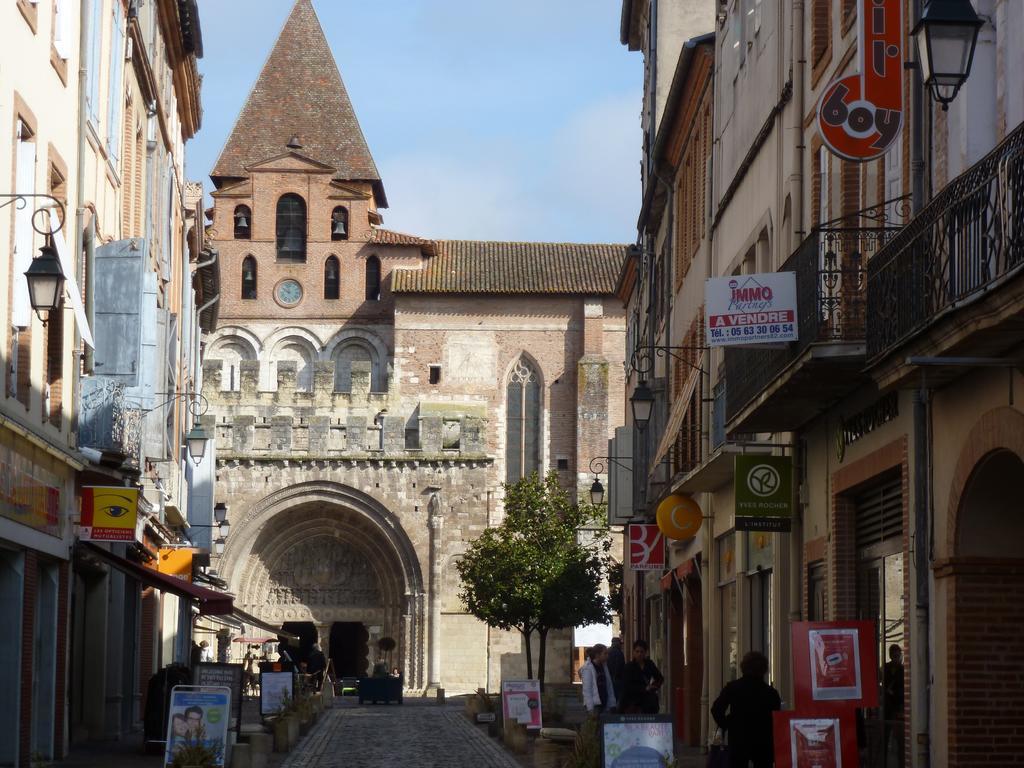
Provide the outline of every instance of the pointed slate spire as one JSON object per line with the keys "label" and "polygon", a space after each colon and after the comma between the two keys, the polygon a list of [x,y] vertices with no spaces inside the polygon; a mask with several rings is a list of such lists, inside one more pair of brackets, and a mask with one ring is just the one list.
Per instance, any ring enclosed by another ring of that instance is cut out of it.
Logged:
{"label": "pointed slate spire", "polygon": [[372,182],[378,207],[387,207],[384,189],[323,30],[310,0],[297,0],[210,175],[217,187],[228,180],[247,177],[246,167],[284,153],[297,137],[302,147],[301,154],[337,169],[334,177],[341,180]]}

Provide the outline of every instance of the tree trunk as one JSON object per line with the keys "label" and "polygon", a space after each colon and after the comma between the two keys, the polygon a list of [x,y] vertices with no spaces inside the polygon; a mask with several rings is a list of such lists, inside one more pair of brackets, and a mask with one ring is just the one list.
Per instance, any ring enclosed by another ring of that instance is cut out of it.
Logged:
{"label": "tree trunk", "polygon": [[533,673],[531,639],[533,628],[526,630],[520,630],[525,642],[525,647],[527,667],[527,679],[533,679]]}
{"label": "tree trunk", "polygon": [[546,651],[546,638],[548,630],[547,628],[538,629],[540,641],[539,648],[538,673],[540,684],[540,689],[544,691],[545,679]]}

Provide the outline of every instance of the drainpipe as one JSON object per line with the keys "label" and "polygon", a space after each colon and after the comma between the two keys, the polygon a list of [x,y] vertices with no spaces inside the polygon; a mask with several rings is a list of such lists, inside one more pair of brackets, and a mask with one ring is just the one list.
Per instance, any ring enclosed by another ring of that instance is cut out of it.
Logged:
{"label": "drainpipe", "polygon": [[[912,212],[915,216],[924,205],[924,183],[925,163],[923,151],[924,131],[924,100],[921,64],[916,45],[911,43],[913,50],[913,60],[916,65],[911,74],[911,194]],[[912,0],[912,8],[911,29],[915,26],[920,19],[922,8],[922,0]]]}
{"label": "drainpipe", "polygon": [[[94,219],[90,226],[90,236],[85,239],[85,158],[87,145],[86,132],[87,110],[86,96],[88,71],[84,53],[89,49],[89,32],[90,16],[88,3],[81,3],[80,12],[80,30],[78,84],[78,116],[77,135],[78,139],[76,173],[76,201],[75,228],[72,240],[72,253],[79,254],[84,242],[86,254],[86,273],[82,288],[84,292],[84,308],[90,328],[94,328],[94,298],[93,283],[95,224]],[[83,369],[85,374],[92,374],[94,369],[94,352],[89,346],[83,344]],[[75,375],[76,389],[79,377]]]}

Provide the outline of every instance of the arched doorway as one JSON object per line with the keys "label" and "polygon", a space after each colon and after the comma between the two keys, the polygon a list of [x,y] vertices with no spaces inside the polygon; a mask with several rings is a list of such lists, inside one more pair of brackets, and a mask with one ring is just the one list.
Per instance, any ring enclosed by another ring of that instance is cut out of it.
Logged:
{"label": "arched doorway", "polygon": [[423,687],[424,635],[423,592],[418,559],[398,520],[372,498],[353,489],[331,483],[310,482],[278,491],[254,506],[235,527],[223,562],[224,574],[237,595],[236,604],[266,622],[284,627],[302,639],[295,647],[299,662],[317,640],[339,676],[364,675],[374,660],[378,641],[387,636],[397,641],[393,664],[401,669],[408,688]]}
{"label": "arched doorway", "polygon": [[1024,561],[1024,513],[1019,505],[1024,492],[1024,461],[1017,452],[1000,447],[985,454],[972,468],[962,491],[954,525],[954,555],[947,569],[952,580],[949,609],[953,632],[949,642],[949,766],[976,765],[979,754],[1000,765],[1024,765],[1024,735],[1017,721],[1024,704]]}

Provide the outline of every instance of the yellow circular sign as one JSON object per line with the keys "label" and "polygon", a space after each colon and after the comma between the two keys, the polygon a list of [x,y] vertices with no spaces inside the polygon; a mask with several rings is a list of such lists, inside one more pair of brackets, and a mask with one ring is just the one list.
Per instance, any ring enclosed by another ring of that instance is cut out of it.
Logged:
{"label": "yellow circular sign", "polygon": [[702,512],[698,504],[691,497],[679,495],[670,495],[658,505],[656,515],[659,528],[667,538],[678,540],[688,540],[694,538],[699,532],[702,521]]}

